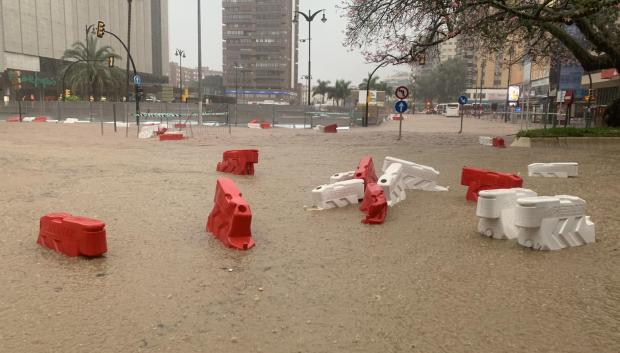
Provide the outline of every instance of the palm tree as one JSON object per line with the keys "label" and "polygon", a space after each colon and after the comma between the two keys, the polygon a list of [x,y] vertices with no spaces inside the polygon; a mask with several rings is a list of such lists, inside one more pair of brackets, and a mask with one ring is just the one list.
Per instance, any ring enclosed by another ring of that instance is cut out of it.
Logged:
{"label": "palm tree", "polygon": [[336,105],[338,106],[341,99],[343,100],[343,106],[344,102],[351,92],[351,88],[350,87],[351,81],[340,80],[336,80],[335,85],[330,91],[331,98],[336,99]]}
{"label": "palm tree", "polygon": [[316,95],[321,95],[322,97],[322,104],[324,104],[325,100],[325,98],[328,94],[330,81],[327,81],[317,80],[317,86],[314,87],[312,96],[314,97]]}
{"label": "palm tree", "polygon": [[[87,39],[87,45],[82,42],[75,42],[71,48],[65,50],[62,59],[73,61],[82,61],[72,66],[66,77],[67,86],[74,91],[79,90],[83,92],[84,96],[88,97],[91,89],[94,96],[100,96],[107,91],[118,91],[119,86],[124,83],[121,70],[117,68],[108,68],[108,58],[113,57],[120,60],[120,55],[115,54],[110,46],[105,46],[97,47],[97,36],[89,35]],[[71,64],[62,69],[60,74],[63,76]]]}
{"label": "palm tree", "polygon": [[[374,76],[370,81],[370,89],[375,89],[375,87],[377,84],[379,80],[379,76]],[[362,90],[366,90],[367,86],[368,80],[369,79],[365,78],[364,79],[358,86],[358,88]]]}

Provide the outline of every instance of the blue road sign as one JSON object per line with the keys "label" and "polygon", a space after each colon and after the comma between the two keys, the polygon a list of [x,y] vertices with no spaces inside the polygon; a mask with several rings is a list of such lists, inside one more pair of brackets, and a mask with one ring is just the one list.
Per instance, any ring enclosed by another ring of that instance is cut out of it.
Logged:
{"label": "blue road sign", "polygon": [[458,103],[463,105],[466,104],[467,104],[468,100],[466,96],[460,96],[458,99]]}
{"label": "blue road sign", "polygon": [[516,107],[515,109],[515,113],[520,113],[521,112],[521,108],[520,107]]}
{"label": "blue road sign", "polygon": [[395,105],[395,111],[399,113],[404,113],[408,108],[406,101],[397,101]]}
{"label": "blue road sign", "polygon": [[134,84],[138,86],[140,86],[142,82],[141,76],[140,76],[136,74],[133,78]]}

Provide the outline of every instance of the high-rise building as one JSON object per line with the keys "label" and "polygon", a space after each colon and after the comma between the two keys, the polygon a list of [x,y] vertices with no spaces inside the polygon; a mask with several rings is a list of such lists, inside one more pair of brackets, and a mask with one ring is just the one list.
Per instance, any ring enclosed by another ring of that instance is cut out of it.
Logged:
{"label": "high-rise building", "polygon": [[246,100],[263,100],[268,99],[286,101],[292,101],[297,99],[296,87],[298,72],[297,64],[298,50],[298,36],[297,27],[293,21],[293,14],[298,8],[298,0],[223,0],[223,61],[224,83],[227,95],[235,95],[237,88]]}
{"label": "high-rise building", "polygon": [[[104,21],[106,30],[113,32],[126,42],[128,23],[128,0],[1,0],[0,6],[0,73],[16,70],[40,77],[55,79],[59,68],[65,64],[61,59],[65,50],[78,41],[84,42],[87,35],[86,28],[90,25],[96,25],[98,20]],[[138,71],[145,76],[147,82],[149,78],[162,82],[168,74],[169,66],[168,39],[168,0],[133,0],[132,5],[131,30],[131,53]],[[126,51],[116,39],[106,34],[98,43],[111,46],[122,59],[115,62],[118,67],[125,69]],[[7,88],[6,79],[3,79],[3,88]]]}

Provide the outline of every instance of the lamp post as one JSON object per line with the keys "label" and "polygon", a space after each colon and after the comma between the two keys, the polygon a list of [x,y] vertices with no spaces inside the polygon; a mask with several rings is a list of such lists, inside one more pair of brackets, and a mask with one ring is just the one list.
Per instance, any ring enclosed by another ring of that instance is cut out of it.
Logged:
{"label": "lamp post", "polygon": [[183,86],[182,67],[182,58],[186,57],[185,51],[181,49],[176,49],[175,53],[176,54],[174,55],[179,57],[179,77],[180,97],[180,102],[182,102],[183,90]]}
{"label": "lamp post", "polygon": [[379,64],[369,75],[367,79],[366,92],[365,113],[364,119],[363,119],[362,124],[363,128],[368,126],[368,114],[369,108],[370,92],[369,94],[370,84],[373,76],[378,69],[388,64],[388,63],[389,62],[385,61]]}
{"label": "lamp post", "polygon": [[[127,49],[128,55],[130,55],[131,43],[131,16],[132,0],[127,0],[128,4],[128,17],[127,40]],[[127,60],[126,65],[126,101],[129,101],[129,95],[130,69],[130,62],[131,61]],[[136,100],[138,100],[136,96]]]}
{"label": "lamp post", "polygon": [[201,30],[202,26],[201,25],[201,0],[197,0],[198,24],[198,102],[198,106],[199,114],[198,121],[201,126],[202,124],[202,99],[203,95],[202,86],[202,49]]}
{"label": "lamp post", "polygon": [[237,108],[238,100],[238,71],[239,69],[243,69],[244,68],[237,63],[234,64],[235,74],[235,126],[237,125],[238,117],[238,112]]}
{"label": "lamp post", "polygon": [[321,20],[324,24],[327,20],[325,13],[325,9],[322,9],[312,13],[309,9],[307,14],[300,11],[296,11],[295,16],[292,22],[298,23],[298,15],[296,14],[301,14],[305,19],[308,23],[308,39],[307,37],[308,45],[308,72],[307,79],[308,85],[307,83],[308,89],[308,105],[311,105],[311,23],[319,13],[323,13]]}

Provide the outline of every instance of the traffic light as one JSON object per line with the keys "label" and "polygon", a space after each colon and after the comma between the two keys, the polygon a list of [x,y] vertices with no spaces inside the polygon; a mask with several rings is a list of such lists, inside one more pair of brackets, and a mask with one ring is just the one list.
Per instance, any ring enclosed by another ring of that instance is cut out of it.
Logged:
{"label": "traffic light", "polygon": [[11,84],[12,87],[18,90],[22,88],[21,83],[21,71],[17,70],[13,70],[15,71],[9,71],[9,76]]}
{"label": "traffic light", "polygon": [[108,65],[110,68],[114,67],[114,58],[113,56],[109,56],[108,59]]}
{"label": "traffic light", "polygon": [[65,89],[64,94],[65,97],[67,97],[71,96],[71,90],[69,89]]}
{"label": "traffic light", "polygon": [[98,21],[97,26],[96,34],[98,38],[102,38],[105,32],[105,23],[102,21]]}

